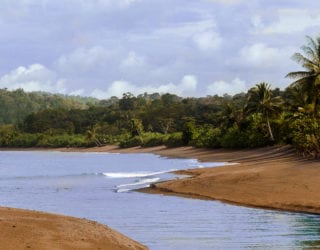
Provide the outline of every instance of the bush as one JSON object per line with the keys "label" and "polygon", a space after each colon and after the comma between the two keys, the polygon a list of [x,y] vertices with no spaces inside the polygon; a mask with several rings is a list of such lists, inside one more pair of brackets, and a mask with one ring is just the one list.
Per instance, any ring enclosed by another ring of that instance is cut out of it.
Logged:
{"label": "bush", "polygon": [[12,143],[9,145],[7,146],[18,147],[35,147],[37,144],[39,139],[39,135],[37,134],[22,133],[20,134],[16,134],[12,139]]}
{"label": "bush", "polygon": [[160,133],[156,133],[146,132],[148,133],[144,133],[142,136],[143,141],[141,146],[144,147],[152,147],[157,146],[164,145],[164,143],[165,135]]}
{"label": "bush", "polygon": [[234,125],[234,126],[228,129],[221,139],[221,146],[225,148],[249,148],[262,147],[268,145],[270,142],[267,136],[260,130],[251,127],[246,129],[247,130],[242,130],[236,125]]}
{"label": "bush", "polygon": [[122,138],[119,145],[121,148],[125,148],[138,146],[147,147],[159,146],[164,144],[164,141],[166,136],[162,134],[158,133],[146,132],[147,133],[143,133],[141,136],[137,136],[131,137],[130,135],[122,136]]}
{"label": "bush", "polygon": [[312,117],[308,117],[307,115],[302,115],[296,118],[291,124],[292,134],[292,143],[298,152],[300,154],[306,157],[311,157],[315,158],[320,157],[320,120]]}
{"label": "bush", "polygon": [[206,126],[198,129],[198,137],[190,142],[189,144],[196,147],[219,148],[220,146],[221,148],[221,130],[218,128],[214,128],[210,126]]}
{"label": "bush", "polygon": [[221,139],[221,146],[225,148],[242,148],[247,147],[249,146],[247,134],[245,132],[241,131],[237,125],[234,125],[234,126],[228,129]]}
{"label": "bush", "polygon": [[129,137],[121,139],[120,144],[119,142],[119,147],[124,148],[128,148],[137,146],[141,146],[142,145],[142,141],[140,137],[139,136],[135,136],[133,137]]}
{"label": "bush", "polygon": [[105,134],[99,134],[96,136],[99,141],[104,145],[109,144],[114,144],[119,142],[120,140],[119,141],[120,136],[117,136]]}
{"label": "bush", "polygon": [[183,146],[185,145],[182,139],[182,133],[180,132],[175,132],[177,133],[173,133],[169,135],[165,138],[164,143],[165,146],[170,148],[175,147]]}
{"label": "bush", "polygon": [[85,137],[81,135],[58,135],[52,136],[41,134],[41,135],[36,146],[41,147],[82,147],[89,146]]}
{"label": "bush", "polygon": [[191,141],[198,137],[197,131],[195,123],[195,120],[192,118],[187,117],[185,118],[184,119],[184,123],[182,127],[182,141],[184,145],[188,145]]}

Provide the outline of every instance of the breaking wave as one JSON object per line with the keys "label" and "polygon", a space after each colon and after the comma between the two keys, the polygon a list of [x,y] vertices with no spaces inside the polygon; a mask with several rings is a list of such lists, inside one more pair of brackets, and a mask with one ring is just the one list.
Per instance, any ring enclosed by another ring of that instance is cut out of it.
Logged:
{"label": "breaking wave", "polygon": [[170,170],[165,171],[151,172],[109,172],[101,173],[105,176],[111,178],[136,178],[147,177],[152,176],[159,175],[167,173],[174,171],[176,171],[176,169],[172,169]]}
{"label": "breaking wave", "polygon": [[118,185],[117,188],[129,187],[142,185],[144,184],[148,184],[156,182],[160,180],[160,178],[150,178],[148,179],[143,179],[134,183],[124,184]]}

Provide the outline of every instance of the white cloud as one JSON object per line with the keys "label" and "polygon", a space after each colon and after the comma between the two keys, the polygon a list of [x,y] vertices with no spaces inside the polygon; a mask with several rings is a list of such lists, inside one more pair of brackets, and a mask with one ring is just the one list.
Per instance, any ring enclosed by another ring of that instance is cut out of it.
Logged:
{"label": "white cloud", "polygon": [[280,66],[285,61],[289,61],[291,57],[295,50],[295,48],[289,47],[282,48],[278,48],[270,47],[263,43],[257,43],[252,45],[243,47],[239,53],[239,57],[235,59],[233,63],[242,66],[247,67],[247,66],[251,67],[260,68],[275,68]]}
{"label": "white cloud", "polygon": [[73,91],[69,93],[69,95],[76,96],[80,96],[84,94],[85,90],[82,88],[83,89],[78,89]]}
{"label": "white cloud", "polygon": [[210,2],[222,4],[238,4],[244,1],[242,0],[207,0]]}
{"label": "white cloud", "polygon": [[207,87],[207,91],[209,95],[223,95],[227,93],[231,95],[233,95],[238,93],[245,92],[247,89],[245,82],[245,81],[238,79],[240,78],[236,78],[230,82],[222,81],[222,80],[214,82]]}
{"label": "white cloud", "polygon": [[251,17],[251,22],[254,27],[259,28],[263,26],[262,17],[259,15],[255,15]]}
{"label": "white cloud", "polygon": [[132,4],[136,2],[139,2],[141,0],[122,0],[123,4],[128,5]]}
{"label": "white cloud", "polygon": [[122,97],[123,93],[129,92],[135,95],[141,94],[146,92],[149,93],[156,93],[154,92],[163,93],[171,93],[176,94],[180,96],[193,96],[197,88],[198,83],[197,78],[193,75],[185,75],[182,79],[180,84],[176,84],[176,85],[172,83],[159,85],[153,85],[139,86],[126,81],[117,81],[113,82],[109,88],[105,91],[100,89],[95,89],[91,94],[91,96],[101,99],[108,98],[112,96]]}
{"label": "white cloud", "polygon": [[21,88],[27,91],[42,91],[60,93],[66,93],[65,83],[65,79],[57,79],[56,74],[44,66],[40,64],[33,64],[27,67],[21,66],[13,70],[0,78],[0,88],[6,88],[10,90]]}
{"label": "white cloud", "polygon": [[222,39],[220,35],[216,32],[212,30],[208,31],[206,31],[198,33],[193,36],[193,39],[199,49],[204,50],[204,51],[209,50],[216,49],[220,47],[222,43]]}
{"label": "white cloud", "polygon": [[171,36],[174,37],[178,37],[184,39],[191,39],[198,49],[202,50],[206,50],[217,49],[222,43],[222,38],[220,34],[217,30],[217,26],[215,21],[212,17],[207,19],[193,22],[187,22],[175,24],[168,27],[157,29],[153,34],[153,36],[158,38]]}
{"label": "white cloud", "polygon": [[176,87],[181,88],[182,94],[183,92],[187,92],[189,93],[196,90],[198,83],[196,76],[192,75],[185,75],[182,79],[181,84]]}
{"label": "white cloud", "polygon": [[128,56],[122,61],[121,66],[126,67],[133,67],[140,66],[144,64],[144,58],[138,55],[134,51],[130,51],[128,54]]}
{"label": "white cloud", "polygon": [[106,65],[114,56],[114,52],[108,50],[103,47],[99,46],[94,46],[89,48],[79,48],[67,55],[63,55],[57,60],[56,64],[59,70],[64,71],[86,71],[91,70],[97,67],[101,67],[102,65]]}
{"label": "white cloud", "polygon": [[[86,16],[89,12],[93,13],[106,12],[111,12],[118,9],[124,9],[124,10],[128,8],[135,3],[142,1],[140,0],[61,0],[62,4],[61,5],[70,9],[72,8],[75,10],[79,9],[81,11],[85,13]],[[30,0],[35,2],[40,1],[44,1],[46,5],[48,2],[50,5],[50,1],[46,0]]]}
{"label": "white cloud", "polygon": [[267,34],[289,34],[293,33],[302,32],[311,27],[320,27],[320,15],[318,11],[314,15],[311,11],[295,9],[282,9],[278,11],[279,20],[270,24],[262,29],[262,33]]}
{"label": "white cloud", "polygon": [[[191,72],[199,77],[198,86],[194,94],[191,90],[187,93],[197,96],[204,93],[207,85],[213,82],[212,78],[229,82],[237,76],[247,83],[265,81],[282,83],[290,79],[283,79],[285,73],[299,69],[300,65],[291,60],[291,56],[304,44],[305,35],[316,36],[320,29],[320,2],[315,0],[299,1],[219,0],[185,1],[174,0],[170,1],[108,0],[62,0],[58,1],[40,0],[2,0],[0,11],[1,47],[0,78],[21,64],[27,69],[35,61],[41,63],[57,73],[50,82],[55,85],[61,77],[66,79],[65,84],[73,94],[90,95],[93,89],[103,90],[105,96],[109,86],[114,80],[125,79],[128,85],[124,86],[115,81],[112,91],[125,88],[131,89],[138,93],[151,89],[179,93],[180,78],[187,72]],[[28,89],[42,88],[34,83],[30,80]]]}

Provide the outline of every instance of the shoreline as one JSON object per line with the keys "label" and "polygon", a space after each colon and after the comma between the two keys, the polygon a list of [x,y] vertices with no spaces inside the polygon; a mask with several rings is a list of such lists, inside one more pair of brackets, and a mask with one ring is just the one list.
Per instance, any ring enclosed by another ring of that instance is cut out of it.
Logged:
{"label": "shoreline", "polygon": [[[0,150],[13,151],[46,151],[79,152],[124,153],[152,153],[163,157],[178,158],[194,158],[204,162],[215,162],[238,163],[224,166],[194,169],[178,171],[175,173],[191,175],[187,178],[156,183],[139,191],[152,194],[159,194],[209,200],[217,200],[236,205],[308,213],[320,214],[320,164],[320,160],[308,160],[297,157],[290,146],[237,150],[215,149],[205,149],[189,147],[167,148],[163,146],[148,148],[139,147],[123,149],[116,146],[103,146],[105,147],[83,148],[9,148]],[[0,224],[2,232],[0,236],[1,244],[13,245],[15,249],[24,249],[30,247],[34,249],[51,249],[55,245],[59,249],[85,249],[89,248],[104,249],[146,249],[148,248],[107,227],[96,222],[60,215],[48,214],[48,213],[10,208],[0,207]],[[84,237],[79,238],[79,229]]]}
{"label": "shoreline", "polygon": [[[64,249],[68,250],[75,249],[93,249],[116,250],[145,250],[149,248],[140,243],[105,225],[98,222],[86,219],[40,211],[6,207],[0,206],[0,226],[1,230],[0,239],[0,246],[12,249],[37,249],[41,250]],[[64,148],[0,148],[0,151],[64,151]],[[68,149],[73,152],[88,152],[88,149],[79,149]]]}
{"label": "shoreline", "polygon": [[43,250],[60,249],[99,249],[114,250],[127,249],[144,250],[148,248],[118,232],[106,226],[94,221],[67,216],[37,211],[20,209],[4,207],[0,207],[0,225],[1,229],[0,240],[0,246],[10,249],[39,249]]}
{"label": "shoreline", "polygon": [[167,181],[153,184],[151,187],[138,190],[146,193],[171,195],[210,200],[217,200],[236,205],[297,212],[320,214],[320,195],[318,191],[320,188],[320,161],[316,160],[304,159],[295,155],[293,149],[289,146],[277,146],[252,149],[231,150],[225,149],[206,149],[189,147],[167,148],[163,146],[148,148],[134,147],[136,148],[121,149],[116,146],[108,146],[104,147],[78,150],[70,149],[63,149],[58,151],[70,152],[74,151],[83,152],[135,153],[150,153],[165,157],[180,158],[194,158],[204,162],[216,162],[239,163],[218,167],[194,169],[178,171],[178,174],[186,174],[191,176],[189,178]]}

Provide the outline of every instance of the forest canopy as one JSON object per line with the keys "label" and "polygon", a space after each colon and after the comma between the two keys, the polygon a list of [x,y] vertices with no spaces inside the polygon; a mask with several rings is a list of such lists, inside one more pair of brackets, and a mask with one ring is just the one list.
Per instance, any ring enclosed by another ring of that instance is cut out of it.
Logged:
{"label": "forest canopy", "polygon": [[98,146],[117,143],[122,147],[140,146],[144,147],[160,145],[171,147],[185,145],[212,148],[245,148],[290,144],[296,148],[297,152],[305,156],[318,157],[320,153],[320,75],[320,37],[314,40],[308,36],[306,45],[302,47],[302,53],[295,53],[294,58],[306,70],[287,73],[287,77],[292,78],[293,82],[285,90],[273,89],[269,83],[263,82],[258,83],[245,93],[240,93],[232,96],[228,95],[220,96],[215,95],[198,98],[183,98],[173,94],[147,93],[135,96],[129,92],[123,94],[122,98],[113,97],[106,100],[100,100],[89,98],[64,96],[45,93],[26,93],[22,90],[9,91],[5,89],[0,89],[0,147],[33,147]]}

